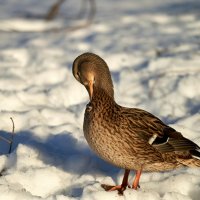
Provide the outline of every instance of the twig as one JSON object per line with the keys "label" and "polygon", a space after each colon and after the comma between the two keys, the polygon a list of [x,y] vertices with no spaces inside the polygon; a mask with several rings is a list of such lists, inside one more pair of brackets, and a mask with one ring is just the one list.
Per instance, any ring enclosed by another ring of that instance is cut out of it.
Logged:
{"label": "twig", "polygon": [[10,117],[10,118],[12,122],[13,128],[12,126],[12,131],[11,136],[10,145],[9,152],[8,152],[10,155],[12,148],[13,141],[15,130],[15,125],[12,117]]}
{"label": "twig", "polygon": [[54,19],[58,13],[60,9],[60,7],[63,3],[65,0],[58,0],[54,5],[53,3],[53,7],[52,5],[48,12],[45,18],[45,19],[49,21],[50,20]]}
{"label": "twig", "polygon": [[37,31],[26,31],[14,29],[6,30],[0,30],[0,32],[5,32],[22,33],[52,33],[59,32],[63,31],[70,32],[84,28],[85,28],[91,25],[94,19],[96,12],[96,5],[95,0],[88,0],[90,3],[90,8],[89,12],[88,17],[85,22],[79,24],[75,26],[68,26],[57,28],[53,28]]}

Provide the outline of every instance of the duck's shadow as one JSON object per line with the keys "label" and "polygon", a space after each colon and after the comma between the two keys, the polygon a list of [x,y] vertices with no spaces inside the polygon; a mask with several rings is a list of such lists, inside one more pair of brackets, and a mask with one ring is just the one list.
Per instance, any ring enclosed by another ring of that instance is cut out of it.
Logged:
{"label": "duck's shadow", "polygon": [[[26,131],[22,131],[15,134],[13,143],[12,148],[12,152],[16,150],[16,149],[19,144],[23,144],[39,151],[39,157],[44,163],[61,169],[64,171],[79,175],[88,174],[93,174],[97,173],[106,176],[110,176],[114,177],[119,171],[119,169],[97,157],[90,149],[86,143],[81,142],[74,137],[72,133],[68,132],[63,132],[55,135],[51,134],[43,141],[36,137],[32,132]],[[5,141],[0,141],[0,154],[7,154],[9,150],[9,146]],[[0,136],[4,137],[8,139],[10,138],[10,133],[2,131],[0,131]]]}

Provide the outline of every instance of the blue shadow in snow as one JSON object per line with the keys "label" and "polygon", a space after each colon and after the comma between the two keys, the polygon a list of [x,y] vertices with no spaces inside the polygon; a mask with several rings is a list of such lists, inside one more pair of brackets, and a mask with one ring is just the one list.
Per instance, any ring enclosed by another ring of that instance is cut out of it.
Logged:
{"label": "blue shadow in snow", "polygon": [[[98,157],[91,151],[87,145],[81,143],[75,138],[74,138],[72,133],[68,132],[61,133],[56,135],[50,135],[46,140],[41,142],[39,138],[35,137],[32,132],[25,131],[15,133],[12,150],[12,153],[16,149],[19,144],[23,144],[39,151],[40,156],[38,157],[46,164],[51,165],[61,169],[68,172],[80,175],[85,174],[93,174],[98,173],[110,176],[114,176],[120,170],[112,165],[104,161]],[[3,142],[0,146],[0,154],[7,154],[10,146],[6,142],[2,141]],[[4,137],[9,138],[11,133],[0,131],[0,135]]]}

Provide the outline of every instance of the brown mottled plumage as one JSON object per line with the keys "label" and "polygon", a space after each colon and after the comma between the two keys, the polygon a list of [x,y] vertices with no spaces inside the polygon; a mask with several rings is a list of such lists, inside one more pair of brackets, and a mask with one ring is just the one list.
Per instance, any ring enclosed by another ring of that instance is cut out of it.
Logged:
{"label": "brown mottled plumage", "polygon": [[84,53],[76,58],[73,64],[73,74],[78,81],[86,87],[90,97],[90,102],[87,106],[85,111],[84,124],[83,128],[85,137],[91,148],[103,159],[117,166],[125,169],[124,179],[120,186],[112,186],[102,185],[106,191],[118,190],[121,195],[128,185],[128,177],[130,170],[136,170],[136,177],[132,186],[135,190],[139,185],[139,179],[142,171],[160,171],[169,170],[184,166],[195,167],[200,167],[200,155],[198,145],[182,136],[183,135],[170,127],[166,125],[158,118],[146,111],[135,108],[126,108],[117,104],[114,99],[114,93],[112,79],[107,65],[103,59],[92,53]]}

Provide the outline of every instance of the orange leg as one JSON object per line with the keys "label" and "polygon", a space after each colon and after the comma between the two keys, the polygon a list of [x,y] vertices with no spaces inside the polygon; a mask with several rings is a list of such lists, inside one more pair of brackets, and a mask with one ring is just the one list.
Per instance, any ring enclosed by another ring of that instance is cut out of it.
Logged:
{"label": "orange leg", "polygon": [[114,186],[103,184],[100,186],[103,188],[107,191],[111,191],[118,190],[118,192],[121,196],[122,195],[124,190],[125,190],[128,185],[128,178],[130,171],[130,170],[125,169],[125,171],[122,183],[121,185]]}
{"label": "orange leg", "polygon": [[138,170],[137,172],[136,170],[136,175],[134,180],[133,183],[132,188],[136,190],[137,190],[137,188],[141,187],[139,186],[139,182],[142,171],[143,170]]}

